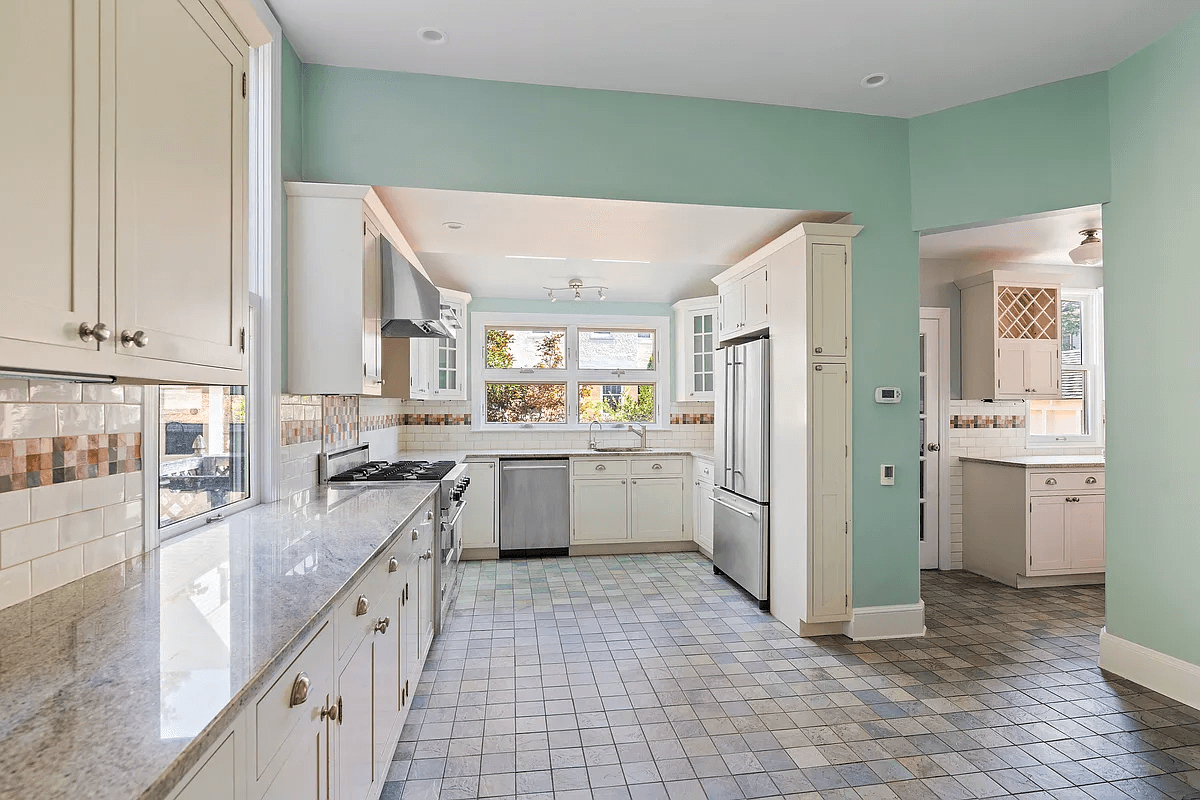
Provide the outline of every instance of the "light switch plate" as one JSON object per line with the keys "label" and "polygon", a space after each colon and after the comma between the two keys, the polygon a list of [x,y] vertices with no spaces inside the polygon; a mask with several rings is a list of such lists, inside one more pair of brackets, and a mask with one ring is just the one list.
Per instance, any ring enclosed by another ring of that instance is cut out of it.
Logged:
{"label": "light switch plate", "polygon": [[895,485],[895,465],[885,465],[881,465],[881,477],[880,479],[881,485],[888,486]]}

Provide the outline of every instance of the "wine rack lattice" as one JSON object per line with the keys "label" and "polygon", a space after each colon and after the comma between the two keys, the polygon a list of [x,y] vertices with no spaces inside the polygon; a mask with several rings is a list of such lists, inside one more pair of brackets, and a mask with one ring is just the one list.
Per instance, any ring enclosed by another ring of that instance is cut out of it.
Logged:
{"label": "wine rack lattice", "polygon": [[1054,288],[1042,288],[1011,286],[999,286],[996,293],[998,336],[1005,339],[1053,340],[1058,338],[1059,309],[1058,289]]}

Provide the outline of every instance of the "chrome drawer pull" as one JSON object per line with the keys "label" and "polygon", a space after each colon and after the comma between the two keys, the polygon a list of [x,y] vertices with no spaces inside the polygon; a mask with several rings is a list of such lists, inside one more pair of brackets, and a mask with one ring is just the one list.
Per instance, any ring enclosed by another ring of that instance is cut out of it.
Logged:
{"label": "chrome drawer pull", "polygon": [[311,682],[309,678],[305,672],[300,672],[295,679],[292,688],[290,696],[289,707],[295,707],[304,704],[307,700],[310,688]]}
{"label": "chrome drawer pull", "polygon": [[364,595],[360,595],[357,600],[355,612],[355,616],[362,616],[366,614],[369,608],[369,599]]}
{"label": "chrome drawer pull", "polygon": [[1051,477],[1052,478],[1047,478],[1045,482],[1046,485],[1057,485],[1057,481],[1055,478]]}
{"label": "chrome drawer pull", "polygon": [[1085,483],[1088,484],[1096,484],[1098,480],[1094,477],[1090,476],[1086,479]]}
{"label": "chrome drawer pull", "polygon": [[598,471],[605,471],[607,467],[603,464],[599,464],[595,466],[595,470]]}
{"label": "chrome drawer pull", "polygon": [[659,470],[663,469],[662,465],[655,463],[652,468],[655,470]]}

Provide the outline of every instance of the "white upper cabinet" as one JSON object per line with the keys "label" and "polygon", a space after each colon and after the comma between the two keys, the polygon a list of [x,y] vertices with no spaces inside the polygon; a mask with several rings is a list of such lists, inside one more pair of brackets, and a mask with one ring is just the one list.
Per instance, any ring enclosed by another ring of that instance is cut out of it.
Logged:
{"label": "white upper cabinet", "polygon": [[106,375],[144,382],[245,383],[244,331],[248,322],[246,196],[248,127],[243,82],[247,67],[247,45],[216,0],[12,0],[0,8],[0,88],[7,114],[0,138],[5,146],[2,250],[6,288],[0,301],[0,367]]}
{"label": "white upper cabinet", "polygon": [[380,217],[386,214],[371,187],[287,182],[288,246],[289,352],[288,391],[298,394],[345,394],[379,396],[384,386],[381,305],[380,241],[385,235],[386,224]]}
{"label": "white upper cabinet", "polygon": [[718,298],[708,297],[681,301],[674,304],[675,318],[675,400],[682,402],[714,401],[715,362],[718,333]]}
{"label": "white upper cabinet", "polygon": [[962,336],[962,390],[964,399],[1024,399],[1059,396],[1061,372],[1061,288],[1057,283],[1008,278],[993,271],[959,280]]}
{"label": "white upper cabinet", "polygon": [[390,338],[385,340],[383,354],[383,397],[409,400],[467,400],[465,367],[467,355],[466,308],[471,298],[471,294],[441,289],[442,320],[456,335],[454,339],[432,338]]}
{"label": "white upper cabinet", "polygon": [[723,342],[763,332],[767,329],[769,321],[769,292],[770,288],[768,268],[765,262],[751,272],[720,287],[719,296],[719,339]]}
{"label": "white upper cabinet", "polygon": [[456,335],[454,339],[436,339],[436,372],[432,381],[432,392],[435,398],[441,400],[467,400],[468,396],[464,366],[468,357],[466,341],[467,337],[466,313],[470,298],[469,294],[443,289],[442,293],[443,321]]}
{"label": "white upper cabinet", "polygon": [[848,249],[845,245],[816,243],[811,246],[808,293],[810,357],[817,359],[844,358],[848,355],[850,310],[850,278]]}

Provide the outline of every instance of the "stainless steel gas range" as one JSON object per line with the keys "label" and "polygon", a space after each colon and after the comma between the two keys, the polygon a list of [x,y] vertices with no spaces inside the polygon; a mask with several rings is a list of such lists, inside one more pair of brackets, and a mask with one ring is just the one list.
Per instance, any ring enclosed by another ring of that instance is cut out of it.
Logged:
{"label": "stainless steel gas range", "polygon": [[320,456],[319,471],[321,483],[340,486],[384,487],[407,482],[437,483],[440,489],[437,494],[440,520],[438,539],[441,557],[435,562],[434,586],[439,588],[436,600],[435,631],[439,632],[447,618],[461,578],[460,560],[462,549],[462,516],[467,488],[470,483],[465,464],[449,461],[370,461],[368,444]]}

